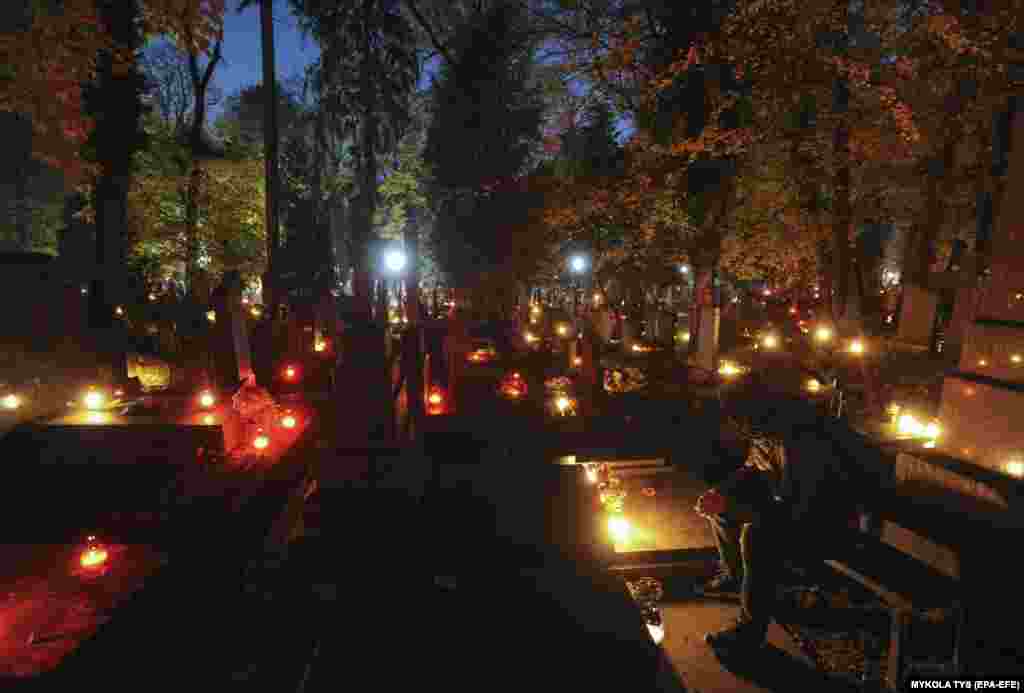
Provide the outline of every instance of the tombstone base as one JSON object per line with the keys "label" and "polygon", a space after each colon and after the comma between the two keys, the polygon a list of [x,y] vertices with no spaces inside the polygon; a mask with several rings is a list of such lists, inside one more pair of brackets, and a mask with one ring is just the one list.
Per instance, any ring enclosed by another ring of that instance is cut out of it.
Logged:
{"label": "tombstone base", "polygon": [[938,296],[925,288],[907,283],[903,289],[902,306],[899,319],[899,339],[903,342],[924,346],[930,345],[938,303]]}

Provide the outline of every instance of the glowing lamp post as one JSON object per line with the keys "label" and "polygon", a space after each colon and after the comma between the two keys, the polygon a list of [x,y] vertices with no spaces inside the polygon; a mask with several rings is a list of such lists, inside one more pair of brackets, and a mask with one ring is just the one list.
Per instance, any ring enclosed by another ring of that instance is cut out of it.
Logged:
{"label": "glowing lamp post", "polygon": [[405,253],[400,250],[390,250],[385,254],[384,259],[385,268],[390,272],[394,274],[400,274],[405,268],[407,261]]}

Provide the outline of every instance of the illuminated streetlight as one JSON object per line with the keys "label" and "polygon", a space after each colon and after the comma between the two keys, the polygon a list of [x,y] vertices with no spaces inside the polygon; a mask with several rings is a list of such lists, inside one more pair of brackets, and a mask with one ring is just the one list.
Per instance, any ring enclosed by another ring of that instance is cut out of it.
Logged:
{"label": "illuminated streetlight", "polygon": [[400,250],[390,250],[385,254],[384,259],[386,269],[393,273],[399,273],[405,268],[407,260],[405,253]]}

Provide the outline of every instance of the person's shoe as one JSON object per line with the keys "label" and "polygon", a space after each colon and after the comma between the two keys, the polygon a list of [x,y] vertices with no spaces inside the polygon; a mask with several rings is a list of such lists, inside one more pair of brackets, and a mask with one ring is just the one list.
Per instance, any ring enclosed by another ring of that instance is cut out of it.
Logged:
{"label": "person's shoe", "polygon": [[696,591],[700,594],[710,594],[739,593],[742,583],[741,579],[722,569],[719,573],[704,583],[697,586]]}
{"label": "person's shoe", "polygon": [[738,620],[734,627],[722,631],[705,634],[705,642],[717,651],[726,651],[731,652],[756,650],[765,645],[766,631],[747,621]]}

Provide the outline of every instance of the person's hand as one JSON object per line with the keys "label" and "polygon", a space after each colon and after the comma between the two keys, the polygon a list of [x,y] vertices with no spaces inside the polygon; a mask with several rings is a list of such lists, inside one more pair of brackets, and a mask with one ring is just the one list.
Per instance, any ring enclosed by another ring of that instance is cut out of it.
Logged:
{"label": "person's hand", "polygon": [[715,489],[710,489],[699,497],[696,504],[695,509],[697,513],[703,516],[714,515],[720,514],[725,512],[727,505],[727,498]]}

